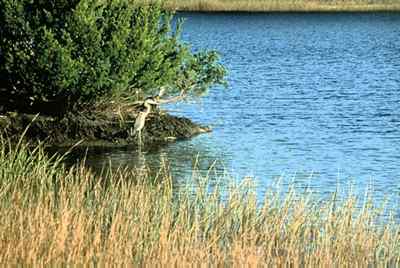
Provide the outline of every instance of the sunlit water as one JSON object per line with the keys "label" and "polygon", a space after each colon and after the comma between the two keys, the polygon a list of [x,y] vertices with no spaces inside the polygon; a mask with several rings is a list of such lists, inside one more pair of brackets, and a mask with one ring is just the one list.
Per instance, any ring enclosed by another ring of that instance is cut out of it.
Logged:
{"label": "sunlit water", "polygon": [[164,107],[179,115],[184,115],[196,121],[213,127],[213,132],[192,139],[145,151],[139,156],[134,148],[90,148],[87,158],[87,164],[99,168],[105,164],[139,166],[145,162],[155,167],[167,159],[173,173],[183,181],[189,178],[196,161],[199,169],[206,170],[215,165],[218,172],[228,172],[235,180],[247,175],[255,177],[260,197],[275,178],[282,177],[285,185],[290,182],[302,189],[306,187],[322,194],[334,192],[337,186],[351,184],[361,193],[369,184],[378,198],[390,197],[393,205],[398,201],[400,190],[400,14],[188,14],[178,14],[185,19],[183,39],[192,44],[193,49],[206,48],[218,50],[229,71],[229,89],[213,88],[201,102]]}

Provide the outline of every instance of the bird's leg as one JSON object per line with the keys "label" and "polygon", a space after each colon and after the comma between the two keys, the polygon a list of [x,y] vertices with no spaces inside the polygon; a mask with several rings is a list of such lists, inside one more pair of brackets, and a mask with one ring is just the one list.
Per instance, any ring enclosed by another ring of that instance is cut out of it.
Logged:
{"label": "bird's leg", "polygon": [[138,143],[139,147],[140,147],[142,143],[141,134],[141,130],[139,130],[138,133]]}

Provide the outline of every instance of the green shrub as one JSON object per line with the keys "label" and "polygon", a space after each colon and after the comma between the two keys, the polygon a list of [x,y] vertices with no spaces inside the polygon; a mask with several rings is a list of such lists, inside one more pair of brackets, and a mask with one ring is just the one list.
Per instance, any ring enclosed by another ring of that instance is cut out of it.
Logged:
{"label": "green shrub", "polygon": [[6,111],[37,112],[62,115],[94,103],[100,99],[107,98],[117,100],[121,98],[128,98],[138,91],[145,95],[154,93],[162,86],[167,86],[169,95],[184,90],[194,93],[202,92],[213,84],[224,83],[223,78],[226,70],[218,63],[218,55],[214,52],[201,52],[193,55],[188,46],[179,40],[180,22],[172,29],[171,22],[173,14],[165,10],[158,4],[142,6],[131,0],[0,0],[0,86],[0,107]]}

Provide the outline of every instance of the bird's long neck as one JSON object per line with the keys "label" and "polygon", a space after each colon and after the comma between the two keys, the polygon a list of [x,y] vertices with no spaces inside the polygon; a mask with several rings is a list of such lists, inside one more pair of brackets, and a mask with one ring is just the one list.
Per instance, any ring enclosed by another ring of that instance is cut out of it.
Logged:
{"label": "bird's long neck", "polygon": [[151,105],[149,103],[145,102],[144,101],[144,105],[146,109],[146,113],[150,113],[151,111]]}

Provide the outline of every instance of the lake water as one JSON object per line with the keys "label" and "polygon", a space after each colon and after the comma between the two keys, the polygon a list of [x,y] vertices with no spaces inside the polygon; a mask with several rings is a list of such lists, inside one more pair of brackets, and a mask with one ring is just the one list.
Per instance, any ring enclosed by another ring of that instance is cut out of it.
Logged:
{"label": "lake water", "polygon": [[139,157],[134,148],[90,148],[87,163],[98,168],[111,161],[114,165],[138,166],[145,162],[157,167],[161,159],[167,159],[172,170],[180,179],[189,178],[196,158],[199,170],[206,170],[215,163],[218,173],[224,170],[237,179],[247,175],[255,177],[259,194],[263,194],[267,186],[277,178],[282,177],[285,183],[291,182],[300,188],[307,187],[321,193],[332,193],[338,185],[352,184],[361,192],[370,184],[378,198],[386,196],[395,201],[400,195],[400,14],[248,14],[242,13],[232,14],[182,13],[178,16],[186,19],[182,39],[191,43],[194,50],[201,48],[217,49],[221,54],[222,60],[229,70],[229,89],[213,88],[201,102],[164,107],[176,114],[186,116],[196,121],[213,127],[213,132],[192,139],[145,151]]}

